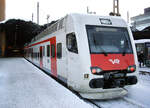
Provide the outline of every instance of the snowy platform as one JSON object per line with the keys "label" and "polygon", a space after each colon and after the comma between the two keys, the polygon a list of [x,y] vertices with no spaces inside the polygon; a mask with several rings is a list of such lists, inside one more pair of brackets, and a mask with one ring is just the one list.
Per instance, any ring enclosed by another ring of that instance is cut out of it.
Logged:
{"label": "snowy platform", "polygon": [[23,58],[0,58],[0,108],[92,108],[92,106],[86,103],[67,89],[45,74],[37,68]]}
{"label": "snowy platform", "polygon": [[139,68],[139,71],[142,72],[149,72],[150,74],[150,68],[148,67],[143,67]]}
{"label": "snowy platform", "polygon": [[[91,104],[87,102],[87,103],[75,95],[67,89],[48,76],[36,67],[34,66],[23,58],[0,58],[0,108],[94,108],[92,107],[97,108]],[[146,74],[140,74],[139,76],[139,80],[138,84],[135,85],[128,89],[128,93],[125,97],[117,99],[109,100],[104,100],[106,101],[101,100],[93,101],[104,108],[149,108],[150,106],[150,76]],[[150,72],[150,68],[146,68],[144,67],[145,68],[140,68],[140,71],[145,71]]]}

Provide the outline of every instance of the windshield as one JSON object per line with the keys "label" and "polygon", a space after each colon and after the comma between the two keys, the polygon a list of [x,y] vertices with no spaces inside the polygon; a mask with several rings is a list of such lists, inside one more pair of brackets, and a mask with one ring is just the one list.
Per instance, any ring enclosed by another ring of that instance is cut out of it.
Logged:
{"label": "windshield", "polygon": [[128,32],[126,28],[112,27],[108,27],[92,26],[86,26],[87,32],[90,48],[90,52],[93,53],[125,53],[123,54],[128,53],[133,53],[132,50],[131,44],[130,41]]}

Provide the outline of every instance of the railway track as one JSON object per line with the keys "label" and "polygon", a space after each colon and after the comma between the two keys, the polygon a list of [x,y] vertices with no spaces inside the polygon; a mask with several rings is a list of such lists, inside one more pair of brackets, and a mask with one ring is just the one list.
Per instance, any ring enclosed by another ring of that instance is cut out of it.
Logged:
{"label": "railway track", "polygon": [[101,106],[89,99],[83,99],[85,102],[93,106],[93,108],[103,108]]}
{"label": "railway track", "polygon": [[127,101],[127,102],[132,104],[138,107],[139,108],[147,108],[145,106],[129,98],[125,97],[124,96],[123,100]]}
{"label": "railway track", "polygon": [[127,98],[123,98],[125,97],[121,98],[108,100],[89,100],[89,102],[92,102],[90,103],[96,106],[92,108],[146,108],[144,106],[133,101]]}
{"label": "railway track", "polygon": [[139,74],[144,75],[149,75],[150,77],[150,72],[144,71],[139,71]]}
{"label": "railway track", "polygon": [[142,79],[149,82],[150,80],[150,72],[142,71],[139,72],[140,77],[139,75],[140,79]]}

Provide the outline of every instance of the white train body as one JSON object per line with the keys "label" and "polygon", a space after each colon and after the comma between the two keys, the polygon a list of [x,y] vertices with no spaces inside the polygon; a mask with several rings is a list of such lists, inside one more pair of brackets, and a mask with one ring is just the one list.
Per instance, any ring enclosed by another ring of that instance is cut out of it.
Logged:
{"label": "white train body", "polygon": [[136,69],[137,65],[137,59],[135,47],[133,40],[132,34],[129,27],[127,25],[124,20],[119,17],[115,17],[111,16],[105,17],[93,15],[70,14],[65,17],[61,19],[33,39],[31,43],[25,46],[26,58],[50,74],[66,83],[69,87],[76,91],[78,91],[81,96],[85,98],[94,99],[103,99],[114,98],[122,96],[128,92],[124,88],[137,83],[137,73],[138,69]]}

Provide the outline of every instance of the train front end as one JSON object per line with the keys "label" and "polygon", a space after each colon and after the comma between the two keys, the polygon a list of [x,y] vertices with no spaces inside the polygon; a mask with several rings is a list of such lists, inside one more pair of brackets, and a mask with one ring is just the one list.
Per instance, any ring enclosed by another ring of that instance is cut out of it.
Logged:
{"label": "train front end", "polygon": [[89,83],[89,86],[94,89],[95,88],[111,89],[116,88],[123,88],[128,85],[133,85],[137,83],[137,79],[136,75],[132,74],[136,71],[136,66],[134,58],[133,49],[131,43],[131,39],[129,38],[129,34],[127,30],[127,28],[115,27],[106,27],[90,26],[86,26],[87,30],[89,42],[90,49],[91,63],[91,72],[93,75],[102,76],[102,78],[96,78],[92,79]]}
{"label": "train front end", "polygon": [[[128,76],[136,71],[136,67],[134,59],[133,49],[131,43],[128,32],[126,28],[106,27],[87,26],[87,29],[89,41],[90,50],[91,60],[91,73],[95,75],[103,75],[103,78],[95,79],[91,80],[90,83],[90,87],[93,88],[97,88],[102,87],[105,89],[107,89],[119,87],[123,87],[126,85],[132,85],[137,83],[137,77],[133,75],[134,76]],[[99,82],[103,83],[100,86]]]}
{"label": "train front end", "polygon": [[[101,25],[93,24],[85,24],[86,34],[88,42],[89,50],[89,56],[90,63],[89,68],[89,73],[84,73],[84,79],[81,92],[79,92],[82,97],[93,99],[103,99],[116,98],[124,95],[128,93],[127,92],[126,87],[128,87],[137,83],[137,70],[138,72],[137,63],[137,58],[134,44],[132,34],[129,28],[125,22],[125,21],[120,18],[112,19],[108,18],[99,18],[99,23],[100,21]],[[120,27],[119,24],[126,24],[125,26],[121,25]],[[117,21],[118,19],[118,22],[114,22],[112,21]],[[87,82],[88,86],[85,86]],[[87,70],[82,69],[86,72]],[[81,56],[84,58],[86,57]],[[86,67],[81,67],[83,68],[87,67],[85,66]]]}

